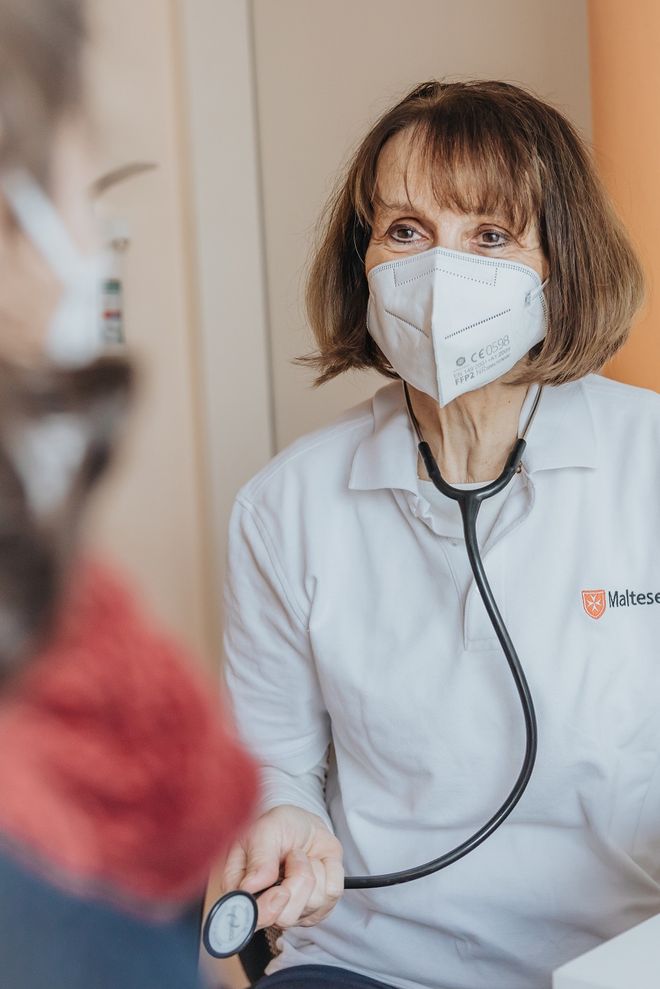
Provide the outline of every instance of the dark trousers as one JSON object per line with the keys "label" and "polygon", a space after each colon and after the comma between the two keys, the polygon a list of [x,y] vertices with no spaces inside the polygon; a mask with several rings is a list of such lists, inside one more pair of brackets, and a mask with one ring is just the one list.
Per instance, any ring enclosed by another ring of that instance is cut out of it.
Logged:
{"label": "dark trousers", "polygon": [[261,979],[253,989],[392,989],[386,984],[364,976],[334,966],[314,965],[293,966]]}

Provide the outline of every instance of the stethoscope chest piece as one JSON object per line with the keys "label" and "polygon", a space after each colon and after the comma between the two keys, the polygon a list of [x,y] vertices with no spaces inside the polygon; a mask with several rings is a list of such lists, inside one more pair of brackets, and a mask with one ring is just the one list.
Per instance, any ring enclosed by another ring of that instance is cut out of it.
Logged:
{"label": "stethoscope chest piece", "polygon": [[203,934],[204,948],[212,955],[219,958],[227,958],[243,950],[251,940],[256,929],[258,916],[258,906],[255,897],[246,891],[231,891],[217,901],[209,913],[204,925]]}

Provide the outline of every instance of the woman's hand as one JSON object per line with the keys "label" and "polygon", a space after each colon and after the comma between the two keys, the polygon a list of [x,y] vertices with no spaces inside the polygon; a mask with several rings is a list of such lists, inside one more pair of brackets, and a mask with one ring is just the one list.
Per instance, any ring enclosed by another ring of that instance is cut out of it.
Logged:
{"label": "woman's hand", "polygon": [[[343,892],[344,872],[342,862],[342,846],[319,817],[295,806],[284,805],[272,809],[258,819],[244,837],[233,847],[226,861],[223,876],[223,892],[242,889],[252,893],[267,889],[259,898],[259,928],[276,925],[282,929],[294,926],[311,926],[319,922],[331,911]],[[279,880],[281,885],[273,886]]]}

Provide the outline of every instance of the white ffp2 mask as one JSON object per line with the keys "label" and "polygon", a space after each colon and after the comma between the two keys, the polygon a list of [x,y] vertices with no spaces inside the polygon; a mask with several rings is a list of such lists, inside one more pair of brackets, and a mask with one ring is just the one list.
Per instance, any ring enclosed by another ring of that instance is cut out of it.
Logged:
{"label": "white ffp2 mask", "polygon": [[51,318],[45,345],[47,354],[57,363],[66,366],[82,365],[100,355],[103,349],[101,311],[101,291],[106,263],[101,254],[85,256],[78,249],[52,202],[30,175],[23,171],[16,171],[2,177],[0,184],[10,206],[24,231],[63,285],[61,297]]}
{"label": "white ffp2 mask", "polygon": [[521,263],[439,248],[435,248],[418,254],[378,265],[367,274],[370,292],[366,328],[399,376],[444,406],[459,396],[488,384],[507,373],[531,348],[546,336],[547,320],[542,281],[533,269]]}

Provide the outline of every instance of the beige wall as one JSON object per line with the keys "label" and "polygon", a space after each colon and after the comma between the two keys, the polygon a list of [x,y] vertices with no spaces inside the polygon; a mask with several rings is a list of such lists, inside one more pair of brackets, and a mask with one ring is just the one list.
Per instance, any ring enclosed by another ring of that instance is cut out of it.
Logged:
{"label": "beige wall", "polygon": [[147,376],[142,405],[132,424],[125,467],[103,494],[96,527],[100,543],[136,577],[155,611],[188,641],[215,659],[227,518],[236,489],[279,448],[373,391],[379,379],[361,374],[312,392],[309,373],[290,365],[291,358],[311,347],[300,305],[300,287],[316,218],[341,163],[375,115],[418,80],[432,76],[493,76],[523,82],[562,105],[587,133],[590,119],[585,4],[580,0],[499,0],[496,4],[467,0],[459,5],[443,0],[333,0],[140,0],[90,0],[96,30],[91,62],[91,88],[104,169],[135,159],[156,161],[158,169],[110,192],[108,202],[128,219],[133,238],[126,265],[126,309],[129,340],[144,357]]}
{"label": "beige wall", "polygon": [[154,612],[189,644],[209,657],[214,649],[205,548],[207,544],[200,451],[199,400],[196,366],[196,335],[192,315],[185,161],[179,110],[180,87],[174,7],[168,0],[91,0],[92,38],[89,69],[91,106],[97,129],[101,172],[134,160],[156,162],[157,170],[127,182],[107,194],[107,208],[127,218],[132,238],[125,265],[125,301],[128,340],[145,365],[141,402],[132,420],[122,465],[103,492],[94,519],[95,541],[133,577]]}
{"label": "beige wall", "polygon": [[89,75],[104,170],[134,160],[156,161],[158,169],[113,191],[107,201],[130,222],[132,241],[126,264],[126,310],[129,341],[144,358],[147,379],[141,406],[133,421],[124,463],[101,500],[95,523],[97,541],[137,579],[155,612],[188,641],[212,657],[229,508],[237,487],[278,448],[372,391],[378,380],[364,375],[311,392],[307,373],[290,365],[290,359],[311,346],[299,304],[301,280],[317,215],[341,162],[374,117],[413,84],[431,76],[490,76],[522,82],[561,105],[588,134],[590,115],[585,3],[581,0],[461,0],[332,0],[90,0],[96,28]]}
{"label": "beige wall", "polygon": [[[373,391],[379,379],[364,375],[311,392],[307,373],[290,365],[291,358],[311,347],[300,305],[300,285],[318,212],[347,153],[377,114],[415,83],[432,76],[489,76],[521,82],[561,105],[588,136],[591,127],[585,0],[497,0],[464,0],[459,4],[443,0],[225,0],[178,0],[185,57],[184,77],[193,183],[195,244],[206,389],[208,455],[213,489],[217,573],[222,574],[227,513],[237,487],[277,449]],[[239,987],[246,981],[234,973],[231,984]],[[216,966],[228,979],[227,966]]]}
{"label": "beige wall", "polygon": [[[193,221],[193,265],[200,343],[210,507],[215,587],[220,588],[225,555],[227,521],[236,492],[274,453],[270,357],[267,332],[259,170],[256,143],[254,91],[249,8],[243,0],[177,0],[178,39],[182,55],[182,101],[185,141],[189,166],[189,190]],[[215,591],[215,614],[221,623],[221,593]]]}
{"label": "beige wall", "polygon": [[301,282],[314,224],[338,169],[374,117],[415,84],[431,77],[494,77],[524,84],[560,105],[587,135],[590,131],[589,67],[585,0],[461,0],[332,0],[254,0],[254,34],[268,288],[268,316],[271,333],[277,445],[281,447],[303,432],[329,421],[338,411],[370,394],[379,380],[362,375],[332,383],[319,392],[309,390],[310,374],[290,365],[291,358],[311,348],[299,302]]}
{"label": "beige wall", "polygon": [[[183,56],[182,95],[193,213],[195,292],[198,307],[205,406],[206,458],[209,473],[215,588],[222,584],[228,515],[237,488],[278,450],[299,435],[331,420],[338,412],[373,392],[381,379],[360,373],[313,392],[309,373],[291,365],[291,359],[312,346],[300,305],[302,279],[319,210],[346,155],[375,116],[416,82],[432,76],[493,76],[527,84],[565,109],[587,135],[591,132],[585,0],[499,0],[496,4],[472,0],[456,5],[448,0],[336,0],[331,4],[318,0],[175,0],[180,26],[177,37]],[[214,590],[214,612],[220,622],[220,591]]]}
{"label": "beige wall", "polygon": [[[108,201],[128,219],[133,239],[125,272],[128,334],[148,369],[142,405],[133,423],[124,464],[102,498],[96,520],[96,540],[136,578],[155,611],[188,641],[212,657],[229,505],[238,486],[279,448],[373,390],[378,379],[363,375],[311,392],[307,373],[290,365],[291,358],[311,347],[300,305],[300,286],[316,218],[341,163],[374,116],[422,78],[488,76],[526,84],[564,108],[586,134],[590,133],[590,95],[585,0],[331,0],[91,0],[96,29],[91,62],[92,99],[98,124],[103,169],[138,159],[156,161],[159,169],[114,191]],[[594,0],[591,15],[598,14],[596,134],[608,179],[625,213],[631,194],[629,160],[614,180],[611,166],[623,145],[636,140],[649,190],[655,189],[647,143],[648,122],[653,116],[653,90],[640,85],[650,101],[645,119],[640,102],[633,116],[621,96],[626,79],[641,92],[632,64],[656,65],[652,51],[641,61],[637,54],[652,36],[647,27],[656,5],[644,1],[647,20],[630,18],[625,5]],[[653,248],[652,210],[637,211],[638,235]],[[627,47],[612,76],[611,54],[624,39]]]}

